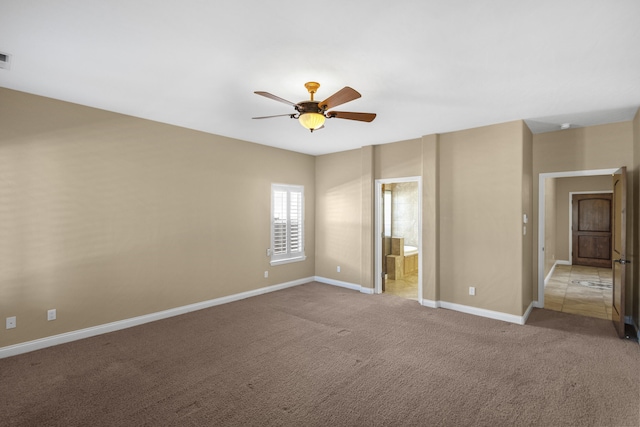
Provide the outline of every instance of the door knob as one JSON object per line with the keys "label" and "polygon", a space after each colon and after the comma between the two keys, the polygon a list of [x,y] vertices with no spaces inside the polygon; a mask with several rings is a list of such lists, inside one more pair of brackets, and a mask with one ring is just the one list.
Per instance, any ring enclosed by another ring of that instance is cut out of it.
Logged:
{"label": "door knob", "polygon": [[631,261],[623,259],[616,259],[618,260],[614,260],[614,262],[617,262],[623,265],[626,264],[630,264],[631,262]]}

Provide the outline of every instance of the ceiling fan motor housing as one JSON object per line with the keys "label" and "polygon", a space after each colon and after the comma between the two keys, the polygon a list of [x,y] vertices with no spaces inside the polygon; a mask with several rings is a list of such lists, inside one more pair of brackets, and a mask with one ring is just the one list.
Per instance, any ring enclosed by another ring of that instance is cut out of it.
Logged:
{"label": "ceiling fan motor housing", "polygon": [[319,101],[303,101],[296,104],[296,110],[301,114],[311,113],[315,113],[324,114],[324,110],[319,106]]}
{"label": "ceiling fan motor housing", "polygon": [[[288,116],[294,119],[298,119],[301,125],[312,132],[323,127],[326,118],[337,118],[367,122],[371,122],[376,116],[376,114],[370,113],[357,113],[331,110],[337,106],[352,101],[361,97],[360,93],[347,86],[332,95],[328,98],[321,102],[314,100],[314,96],[321,84],[315,82],[306,82],[305,87],[310,94],[310,99],[296,103],[291,102],[267,92],[261,91],[255,91],[256,94],[287,104],[294,107],[296,113],[292,114],[281,114],[280,116]],[[274,117],[278,116],[267,116],[263,117],[254,117],[254,119],[258,119]]]}

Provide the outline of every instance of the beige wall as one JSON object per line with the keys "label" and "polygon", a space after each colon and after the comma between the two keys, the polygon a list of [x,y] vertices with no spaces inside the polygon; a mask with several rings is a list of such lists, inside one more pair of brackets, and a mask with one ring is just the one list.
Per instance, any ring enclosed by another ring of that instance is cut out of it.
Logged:
{"label": "beige wall", "polygon": [[[434,301],[443,301],[521,316],[531,302],[532,274],[531,256],[533,236],[529,230],[523,235],[523,213],[531,218],[532,194],[531,150],[533,137],[522,121],[447,134],[426,136],[420,139],[362,148],[362,197],[369,197],[370,180],[367,168],[373,163],[375,179],[389,179],[410,176],[422,176],[423,190],[422,216],[423,238],[423,298]],[[317,157],[317,275],[351,282],[356,276],[335,273],[335,258],[327,248],[324,238],[357,240],[356,226],[351,232],[351,218],[358,203],[356,196],[357,177],[350,165],[358,159],[355,151]],[[362,281],[363,287],[373,287],[373,253],[372,242],[363,244],[361,277],[371,278],[371,282]],[[362,202],[362,237],[373,234],[371,222],[373,202]],[[325,204],[330,198],[337,200],[335,211]],[[468,286],[476,286],[476,297],[468,296]]]}
{"label": "beige wall", "polygon": [[571,203],[570,198],[570,192],[612,192],[612,186],[611,177],[608,175],[602,175],[598,176],[577,177],[555,178],[557,184],[556,199],[555,204],[556,210],[554,216],[548,218],[555,218],[556,230],[557,235],[556,240],[555,253],[558,260],[571,261],[570,235],[571,231],[570,206]]}
{"label": "beige wall", "polygon": [[[519,121],[440,135],[440,194],[439,207],[440,229],[440,297],[444,301],[517,315],[523,315],[522,304],[523,234],[522,230],[523,198],[523,124]],[[469,296],[469,286],[476,286],[476,296]]]}
{"label": "beige wall", "polygon": [[434,302],[440,300],[440,290],[439,286],[440,280],[440,254],[439,250],[440,242],[440,221],[439,217],[440,183],[440,150],[439,145],[440,135],[430,135],[422,137],[422,262],[423,298]]}
{"label": "beige wall", "polygon": [[[422,175],[423,298],[520,315],[537,295],[537,239],[538,174],[544,173],[629,166],[631,237],[638,228],[638,170],[640,162],[640,117],[630,122],[534,135],[519,121],[313,157],[7,90],[0,89],[0,250],[0,317],[18,316],[18,329],[0,331],[0,347],[316,275],[374,288],[374,180]],[[271,267],[265,253],[269,243],[270,184],[274,182],[305,185],[306,262]],[[629,239],[633,264],[627,287],[628,313],[640,311],[633,277],[637,277],[637,239]],[[57,308],[58,321],[46,322],[46,309]],[[530,218],[524,235],[522,217],[525,212]],[[476,286],[477,296],[468,296],[468,286]]]}
{"label": "beige wall", "polygon": [[628,164],[633,155],[632,122],[622,122],[597,126],[564,130],[533,135],[533,170],[534,174],[555,172],[587,170],[620,167]]}
{"label": "beige wall", "polygon": [[[630,203],[628,207],[629,218],[633,218],[633,194],[636,171],[633,166],[634,153],[633,148],[633,122],[622,122],[583,128],[578,128],[533,135],[533,154],[534,220],[533,224],[535,236],[537,236],[538,212],[538,177],[540,173],[548,173],[616,168],[627,165],[628,179],[628,199]],[[627,274],[627,282],[626,286],[627,304],[626,311],[630,312],[633,299],[635,302],[633,273],[630,268],[631,274]],[[627,229],[628,255],[634,258],[632,244],[634,233],[633,221],[629,221]],[[534,299],[538,298],[538,274],[537,267],[533,269],[534,281]],[[538,265],[537,243],[534,243],[536,250],[533,251],[534,266]]]}
{"label": "beige wall", "polygon": [[[315,157],[304,155],[139,119],[0,88],[0,278],[0,317],[17,316],[17,329],[0,328],[0,347],[102,324],[315,275]],[[270,186],[273,182],[305,185],[306,261],[271,267],[265,251],[269,247]],[[56,307],[58,320],[46,322],[46,312]],[[270,272],[268,280],[263,277],[265,269]]]}
{"label": "beige wall", "polygon": [[[362,214],[361,209],[362,205],[361,160],[361,150],[353,150],[316,157],[316,276],[357,284],[361,283]],[[337,266],[341,266],[341,272],[337,273]]]}
{"label": "beige wall", "polygon": [[374,149],[374,167],[375,179],[388,179],[405,177],[420,176],[422,173],[422,139],[410,140],[375,146]]}

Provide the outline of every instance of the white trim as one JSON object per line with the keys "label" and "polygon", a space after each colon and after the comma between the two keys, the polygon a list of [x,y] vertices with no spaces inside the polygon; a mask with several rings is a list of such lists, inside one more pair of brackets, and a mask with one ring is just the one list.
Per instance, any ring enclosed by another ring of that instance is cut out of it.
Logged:
{"label": "white trim", "polygon": [[535,301],[532,301],[525,312],[522,317],[523,321],[521,324],[524,325],[528,319],[529,316],[535,306],[536,306]]}
{"label": "white trim", "polygon": [[523,315],[519,316],[475,307],[442,301],[438,301],[423,299],[420,305],[431,308],[443,308],[478,316],[514,323],[521,325],[525,324],[532,310],[536,305],[535,301],[531,302]]}
{"label": "white trim", "polygon": [[[475,307],[442,301],[437,301],[426,299],[419,299],[420,305],[430,308],[443,308],[488,318],[524,325],[526,322],[533,308],[537,308],[537,301],[532,301],[523,315],[519,316],[509,314]],[[334,285],[362,292],[362,293],[373,294],[374,290],[371,288],[365,288],[359,285],[316,276],[315,281],[322,283]]]}
{"label": "white trim", "polygon": [[155,321],[180,315],[199,310],[244,299],[304,284],[314,281],[313,276],[288,282],[205,301],[174,308],[154,313],[113,322],[83,329],[60,334],[0,348],[0,359],[49,347],[99,335],[132,327]]}
{"label": "white trim", "polygon": [[305,261],[306,259],[306,255],[296,257],[270,261],[270,265],[273,266],[280,265],[297,262]]}
{"label": "white trim", "polygon": [[609,175],[614,173],[619,169],[604,169],[560,172],[544,173],[539,173],[538,191],[539,195],[538,206],[538,300],[535,307],[544,308],[544,262],[545,258],[544,254],[545,234],[545,179],[550,178],[556,178],[582,176]]}
{"label": "white trim", "polygon": [[560,260],[556,260],[553,265],[550,271],[545,278],[544,283],[545,287],[553,274],[557,265],[565,265],[569,266],[572,265],[570,261]]}
{"label": "white trim", "polygon": [[314,276],[314,280],[318,282],[331,285],[345,288],[361,292],[367,294],[373,294],[375,289],[364,287],[358,284],[351,283],[328,278],[318,276]]}
{"label": "white trim", "polygon": [[422,306],[428,307],[431,308],[440,308],[440,302],[438,301],[430,300],[426,299],[422,299],[420,302]]}
{"label": "white trim", "polygon": [[554,272],[557,264],[557,260],[553,265],[548,274],[545,278],[544,281],[544,286],[546,287],[547,284]]}
{"label": "white trim", "polygon": [[382,282],[381,278],[382,266],[382,252],[380,230],[383,230],[384,219],[381,211],[382,197],[382,185],[385,184],[399,183],[416,182],[418,186],[418,200],[417,204],[418,214],[418,291],[417,299],[421,303],[423,292],[423,277],[422,279],[423,267],[422,232],[422,176],[412,176],[410,177],[379,179],[375,180],[375,190],[374,221],[375,225],[374,234],[375,261],[374,268],[374,292],[378,294],[382,293]]}
{"label": "white trim", "polygon": [[533,302],[531,303],[523,316],[519,316],[501,312],[469,306],[453,303],[442,301],[439,302],[440,307],[456,311],[474,315],[517,324],[524,325],[530,312],[533,307]]}

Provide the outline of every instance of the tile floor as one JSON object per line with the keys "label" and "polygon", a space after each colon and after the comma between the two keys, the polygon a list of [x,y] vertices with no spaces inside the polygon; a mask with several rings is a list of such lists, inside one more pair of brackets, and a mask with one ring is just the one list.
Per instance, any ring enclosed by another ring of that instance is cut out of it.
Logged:
{"label": "tile floor", "polygon": [[418,300],[418,272],[405,275],[402,279],[394,280],[386,279],[385,293],[399,296],[407,299]]}
{"label": "tile floor", "polygon": [[612,316],[612,269],[565,265],[557,265],[545,288],[544,295],[544,308],[557,311],[611,320]]}

